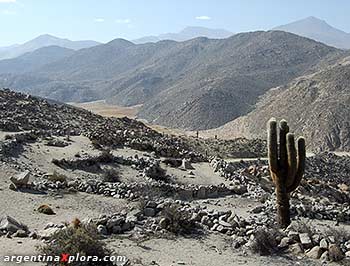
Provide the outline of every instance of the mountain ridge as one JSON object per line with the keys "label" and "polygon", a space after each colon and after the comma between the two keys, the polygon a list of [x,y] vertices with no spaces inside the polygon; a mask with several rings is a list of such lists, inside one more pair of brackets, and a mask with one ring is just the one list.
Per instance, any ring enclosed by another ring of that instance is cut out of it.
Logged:
{"label": "mountain ridge", "polygon": [[11,59],[22,55],[29,52],[32,52],[38,49],[49,46],[59,46],[63,48],[73,49],[74,50],[78,50],[83,48],[87,48],[101,44],[90,40],[74,41],[68,40],[70,39],[61,38],[48,34],[42,34],[33,39],[26,42],[22,44],[18,44],[1,48],[0,49],[0,59]]}
{"label": "mountain ridge", "polygon": [[188,26],[183,29],[179,32],[175,33],[166,33],[160,34],[156,36],[146,36],[136,39],[132,40],[135,44],[139,44],[151,42],[158,42],[163,40],[186,41],[194,38],[201,37],[205,37],[215,39],[227,38],[234,34],[234,33],[231,32],[224,29],[215,29],[196,26]]}
{"label": "mountain ridge", "polygon": [[330,25],[324,20],[311,16],[306,18],[273,28],[273,30],[280,30],[293,33],[302,36],[307,37],[319,41],[328,45],[342,49],[350,49],[350,33],[345,32],[334,27]]}
{"label": "mountain ridge", "polygon": [[24,75],[0,75],[0,85],[44,97],[67,102],[78,101],[76,102],[107,99],[109,103],[125,106],[143,104],[138,115],[142,119],[158,124],[186,129],[204,129],[215,128],[251,111],[258,97],[272,87],[284,84],[315,67],[327,58],[341,54],[341,51],[310,39],[280,31],[259,31],[238,34],[226,39],[211,39],[200,37],[183,42],[165,41],[137,45],[125,40],[117,39],[105,44],[86,49],[79,50],[70,56],[46,65],[33,72],[29,72]]}

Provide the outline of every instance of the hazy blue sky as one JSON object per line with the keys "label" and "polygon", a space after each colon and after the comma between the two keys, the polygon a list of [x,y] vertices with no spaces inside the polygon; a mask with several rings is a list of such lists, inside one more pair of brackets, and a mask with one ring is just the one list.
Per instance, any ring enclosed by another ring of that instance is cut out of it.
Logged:
{"label": "hazy blue sky", "polygon": [[269,29],[275,26],[286,23],[309,16],[315,16],[325,20],[330,24],[345,31],[350,32],[349,15],[350,1],[346,0],[252,0],[0,0],[0,46],[24,42],[41,34],[46,33],[75,40],[82,39],[92,39],[105,42],[118,37],[132,39],[148,35],[155,35],[167,32],[176,32],[187,26],[202,26],[214,28],[224,28],[233,32],[251,31],[261,29]]}

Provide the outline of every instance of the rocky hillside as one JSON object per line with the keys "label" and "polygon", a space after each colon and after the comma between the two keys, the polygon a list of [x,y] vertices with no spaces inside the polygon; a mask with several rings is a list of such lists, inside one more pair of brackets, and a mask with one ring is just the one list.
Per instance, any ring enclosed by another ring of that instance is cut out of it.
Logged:
{"label": "rocky hillside", "polygon": [[235,137],[240,136],[265,138],[266,130],[266,122],[272,117],[287,119],[290,124],[292,129],[298,134],[303,134],[306,138],[310,148],[314,150],[341,150],[350,151],[350,111],[349,107],[350,101],[350,62],[348,58],[331,67],[325,69],[314,74],[302,77],[295,80],[288,85],[272,89],[261,98],[254,110],[247,115],[237,119],[216,130],[211,131],[212,134],[217,134],[223,137]]}
{"label": "rocky hillside", "polygon": [[204,129],[215,128],[251,111],[259,96],[272,87],[284,84],[299,76],[304,74],[323,61],[343,53],[343,52],[320,43],[289,33],[277,31],[261,32],[240,33],[227,39],[215,40],[199,38],[183,42],[165,41],[137,45],[119,38],[109,43],[78,51],[71,56],[47,65],[38,70],[20,75],[9,74],[0,76],[0,85],[33,94],[62,101],[86,101],[106,98],[111,103],[126,106],[143,104],[138,116],[152,122],[166,126],[190,129]]}
{"label": "rocky hillside", "polygon": [[68,105],[55,102],[49,101],[28,95],[7,90],[0,90],[0,131],[21,133],[31,131],[36,137],[57,136],[84,136],[89,138],[98,149],[127,147],[143,151],[150,151],[160,156],[175,158],[180,157],[187,157],[191,158],[195,161],[207,160],[209,156],[236,157],[258,157],[265,154],[266,146],[264,142],[257,140],[252,141],[243,139],[228,141],[208,140],[167,135],[158,132],[135,120],[127,118],[107,118],[97,115],[85,110]]}

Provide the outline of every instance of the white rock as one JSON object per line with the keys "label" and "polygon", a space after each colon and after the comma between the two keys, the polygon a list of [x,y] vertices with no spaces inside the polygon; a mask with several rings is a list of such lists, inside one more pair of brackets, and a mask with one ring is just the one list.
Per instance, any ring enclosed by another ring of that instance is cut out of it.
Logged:
{"label": "white rock", "polygon": [[324,238],[322,239],[321,239],[320,243],[320,247],[323,249],[328,249],[328,241]]}
{"label": "white rock", "polygon": [[299,237],[300,241],[303,246],[304,247],[308,248],[312,246],[312,242],[308,234],[306,233],[302,233],[298,235],[300,236]]}
{"label": "white rock", "polygon": [[306,253],[307,256],[313,259],[319,259],[321,256],[323,252],[321,248],[318,246],[314,246],[316,247],[313,247],[310,251]]}

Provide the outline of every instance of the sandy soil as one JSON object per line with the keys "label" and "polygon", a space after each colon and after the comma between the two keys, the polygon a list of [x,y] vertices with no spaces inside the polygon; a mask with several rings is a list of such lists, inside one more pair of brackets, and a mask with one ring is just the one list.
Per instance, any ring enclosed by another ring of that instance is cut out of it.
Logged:
{"label": "sandy soil", "polygon": [[[219,265],[314,265],[320,265],[316,262],[311,262],[299,257],[296,261],[286,257],[267,257],[253,256],[240,251],[232,250],[230,238],[222,234],[212,233],[207,235],[191,238],[177,237],[173,239],[150,239],[140,243],[134,240],[131,235],[127,234],[107,239],[108,246],[118,255],[124,255],[131,261],[131,265],[157,265],[161,266],[184,265],[206,266]],[[12,168],[7,164],[1,163],[0,168],[0,216],[8,215],[29,226],[31,231],[42,231],[49,222],[56,223],[69,222],[76,218],[84,219],[95,218],[102,214],[110,214],[117,213],[124,209],[130,209],[136,206],[137,202],[129,202],[125,200],[82,193],[63,194],[59,193],[37,194],[22,192],[16,192],[9,189],[9,177],[17,173],[16,169]],[[49,172],[58,171],[71,178],[85,174],[81,171],[67,171],[60,169],[52,164],[51,160],[55,158],[73,158],[75,154],[97,154],[88,139],[83,137],[72,137],[71,145],[63,148],[46,146],[45,141],[28,145],[17,159],[19,163],[29,164],[43,172]],[[210,184],[218,184],[225,182],[223,178],[214,173],[208,163],[193,164],[194,177],[189,177],[189,172],[178,169],[163,166],[174,179],[181,183]],[[229,210],[243,217],[250,215],[249,210],[260,204],[252,199],[244,199],[237,196],[231,196],[223,198],[193,201],[193,205],[205,206],[209,209],[224,210]],[[31,255],[36,253],[36,246],[43,244],[36,240],[15,238],[11,239],[0,237],[0,256],[15,254]],[[145,153],[128,149],[113,150],[114,155],[132,156],[136,154],[140,156],[148,156]],[[50,216],[39,213],[35,210],[42,204],[49,204],[57,214]],[[123,181],[136,179],[137,172],[129,169],[121,169]],[[24,265],[34,265],[28,263]]]}

